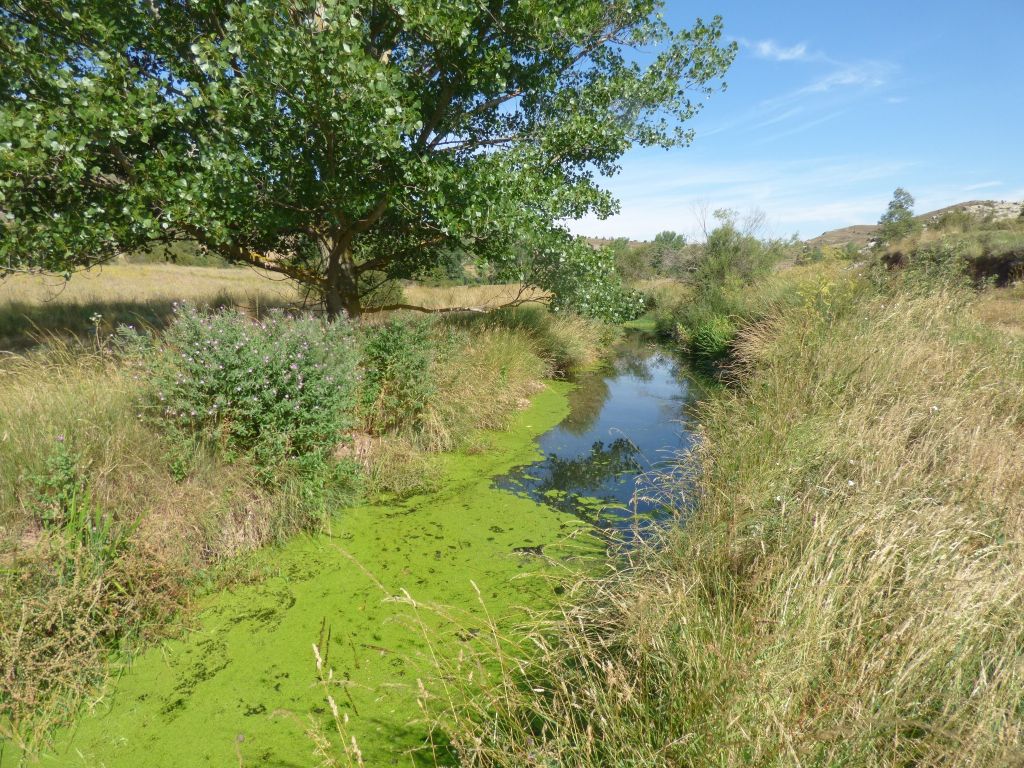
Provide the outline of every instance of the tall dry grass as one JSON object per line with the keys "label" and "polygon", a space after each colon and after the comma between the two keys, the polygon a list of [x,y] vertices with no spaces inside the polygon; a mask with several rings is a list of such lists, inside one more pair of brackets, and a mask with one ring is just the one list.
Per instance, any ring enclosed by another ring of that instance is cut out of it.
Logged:
{"label": "tall dry grass", "polygon": [[403,286],[404,302],[429,309],[439,309],[463,307],[490,310],[496,309],[515,301],[532,301],[542,302],[547,298],[547,294],[541,291],[516,284],[491,284],[446,286],[434,287],[414,283]]}
{"label": "tall dry grass", "polygon": [[951,290],[915,299],[848,290],[822,296],[746,329],[737,343],[741,388],[712,399],[703,409],[704,439],[697,458],[704,470],[696,511],[684,529],[669,533],[660,548],[635,550],[611,577],[581,584],[562,617],[535,629],[528,645],[500,661],[474,659],[458,671],[462,680],[489,680],[481,694],[472,684],[446,721],[465,765],[487,766],[908,766],[1017,766],[1024,761],[1024,393],[1024,343],[978,322],[970,313],[970,296]]}
{"label": "tall dry grass", "polygon": [[1024,336],[1024,284],[1019,284],[1015,286],[987,291],[981,298],[974,307],[975,315],[983,322],[1015,335]]}
{"label": "tall dry grass", "polygon": [[53,276],[15,274],[0,280],[0,349],[20,350],[35,346],[49,336],[88,338],[98,331],[109,334],[118,324],[141,324],[162,327],[170,320],[174,302],[186,301],[205,306],[235,305],[256,312],[264,308],[295,305],[302,299],[296,283],[256,269],[179,266],[171,264],[112,264],[75,274],[68,282]]}

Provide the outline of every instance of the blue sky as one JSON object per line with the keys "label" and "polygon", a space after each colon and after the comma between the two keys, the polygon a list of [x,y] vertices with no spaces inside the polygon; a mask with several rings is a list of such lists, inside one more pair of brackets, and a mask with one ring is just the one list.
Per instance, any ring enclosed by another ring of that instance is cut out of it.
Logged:
{"label": "blue sky", "polygon": [[812,237],[834,227],[877,221],[897,185],[905,187],[916,197],[918,213],[969,199],[1024,200],[1024,0],[978,0],[972,4],[947,0],[864,0],[860,2],[716,0],[666,0],[666,16],[676,28],[721,13],[727,36],[740,42],[740,52],[727,77],[728,90],[714,95],[691,125],[698,133],[692,146],[673,150],[632,150],[623,158],[621,173],[605,182],[621,201],[622,214],[608,220],[585,219],[571,226],[578,234],[648,239],[668,228],[694,236],[698,232],[695,211],[701,206],[764,210],[771,235]]}

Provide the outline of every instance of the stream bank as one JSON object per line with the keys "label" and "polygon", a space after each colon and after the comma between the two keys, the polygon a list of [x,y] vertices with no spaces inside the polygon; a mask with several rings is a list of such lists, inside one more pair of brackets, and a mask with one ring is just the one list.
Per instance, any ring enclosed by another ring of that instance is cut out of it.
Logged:
{"label": "stream bank", "polygon": [[[134,767],[144,755],[147,768],[186,768],[211,765],[306,766],[315,762],[311,723],[329,724],[330,716],[311,648],[316,643],[339,684],[331,692],[367,765],[430,765],[451,763],[445,754],[422,749],[429,735],[419,706],[420,684],[436,675],[435,658],[454,659],[492,618],[501,629],[513,626],[529,610],[547,607],[580,567],[603,556],[605,537],[592,535],[595,509],[625,525],[636,474],[649,466],[658,450],[684,447],[689,433],[679,422],[687,395],[680,367],[635,337],[621,348],[612,367],[586,376],[577,386],[551,382],[506,432],[486,434],[486,452],[442,456],[436,461],[441,490],[403,500],[343,510],[329,535],[302,538],[256,556],[272,574],[262,582],[209,596],[202,604],[194,632],[142,654],[41,761],[43,765]],[[546,478],[562,485],[539,494],[529,478]],[[597,443],[614,445],[619,460],[611,461]],[[580,473],[549,472],[570,462]]]}

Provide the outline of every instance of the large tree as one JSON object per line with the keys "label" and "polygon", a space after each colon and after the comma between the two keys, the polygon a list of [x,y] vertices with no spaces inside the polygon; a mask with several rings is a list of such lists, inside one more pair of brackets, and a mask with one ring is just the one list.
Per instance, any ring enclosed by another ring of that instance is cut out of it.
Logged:
{"label": "large tree", "polygon": [[571,238],[558,222],[589,214],[610,215],[617,203],[595,178],[612,172],[630,145],[671,147],[692,139],[685,126],[730,64],[735,46],[721,44],[721,19],[674,31],[660,16],[661,0],[57,0],[12,0],[0,12],[0,270],[37,269],[66,272],[177,237],[194,241],[227,259],[288,275],[313,289],[332,316],[344,311],[357,317],[375,280],[412,276],[435,263],[453,247],[465,248],[506,277],[538,285],[592,312],[610,261]]}

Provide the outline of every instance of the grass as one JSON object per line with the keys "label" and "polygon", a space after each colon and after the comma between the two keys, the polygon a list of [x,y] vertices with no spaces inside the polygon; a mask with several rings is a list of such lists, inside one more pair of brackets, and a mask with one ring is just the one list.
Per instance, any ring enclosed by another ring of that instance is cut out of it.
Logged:
{"label": "grass", "polygon": [[472,307],[488,309],[495,309],[518,299],[543,300],[547,295],[535,289],[531,289],[512,284],[493,284],[436,287],[413,284],[403,286],[404,302],[430,309],[440,309],[456,307]]}
{"label": "grass", "polygon": [[1024,336],[1024,285],[989,291],[984,294],[974,307],[975,314],[980,320],[1001,330],[1019,336]]}
{"label": "grass", "polygon": [[703,438],[696,458],[703,469],[695,510],[685,527],[668,533],[657,546],[632,550],[609,577],[579,583],[562,615],[538,624],[525,644],[500,659],[471,659],[456,673],[466,689],[444,721],[465,766],[907,766],[1011,766],[1022,764],[1024,680],[1024,527],[1024,400],[1024,342],[978,319],[981,302],[970,292],[945,288],[911,296],[875,291],[849,276],[800,303],[784,307],[741,329],[734,348],[739,388],[722,391],[702,407]]}
{"label": "grass", "polygon": [[[255,312],[263,308],[295,305],[301,297],[294,283],[254,269],[242,268],[189,267],[166,264],[112,264],[74,275],[68,282],[56,277],[33,275],[13,275],[0,281],[0,349],[21,350],[33,347],[48,336],[57,335],[66,340],[94,336],[98,327],[101,334],[109,334],[119,323],[164,327],[171,317],[174,302],[189,301],[207,306],[236,305]],[[94,315],[102,316],[98,324],[90,320]]]}

